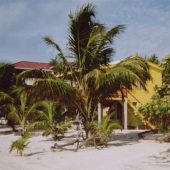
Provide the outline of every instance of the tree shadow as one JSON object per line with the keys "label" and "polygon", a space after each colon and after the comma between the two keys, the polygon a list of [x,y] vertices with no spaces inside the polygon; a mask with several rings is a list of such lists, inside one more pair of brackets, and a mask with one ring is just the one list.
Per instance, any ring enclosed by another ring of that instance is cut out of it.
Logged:
{"label": "tree shadow", "polygon": [[51,147],[51,151],[54,152],[68,151],[78,152],[76,151],[79,149],[75,148],[68,148],[68,146],[70,146],[74,147],[74,144],[64,144],[62,145],[57,145],[57,147],[53,146]]}
{"label": "tree shadow", "polygon": [[13,131],[11,130],[7,130],[5,131],[0,131],[0,135],[9,135],[13,133]]}
{"label": "tree shadow", "polygon": [[137,132],[128,132],[130,133],[121,134],[123,133],[111,134],[111,135],[109,139],[108,146],[119,146],[132,145],[139,142],[140,139]]}
{"label": "tree shadow", "polygon": [[31,156],[44,153],[43,151],[39,152],[35,152],[27,154],[25,154],[23,155],[27,157]]}
{"label": "tree shadow", "polygon": [[[63,147],[61,147],[59,151],[58,149],[59,152],[66,151],[76,152],[79,151],[75,148],[76,149],[70,149]],[[57,150],[52,151],[55,152],[57,152]]]}
{"label": "tree shadow", "polygon": [[136,143],[138,143],[138,141],[133,141],[131,140],[127,141],[129,140],[124,141],[126,140],[122,141],[113,141],[108,143],[108,146],[114,146],[119,147],[128,145],[132,145]]}
{"label": "tree shadow", "polygon": [[77,136],[77,134],[74,134],[70,135],[65,135],[64,138],[76,138]]}
{"label": "tree shadow", "polygon": [[156,163],[162,165],[160,166],[169,167],[170,163],[170,149],[167,150],[163,152],[161,152],[157,155],[154,155],[150,157],[152,160],[152,161],[156,161]]}

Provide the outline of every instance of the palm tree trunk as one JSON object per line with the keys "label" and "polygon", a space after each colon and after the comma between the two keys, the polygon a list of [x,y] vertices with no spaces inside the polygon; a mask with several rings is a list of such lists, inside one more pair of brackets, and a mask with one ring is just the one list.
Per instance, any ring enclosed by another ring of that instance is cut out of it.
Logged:
{"label": "palm tree trunk", "polygon": [[22,122],[21,125],[21,136],[24,136],[26,131],[26,126],[24,122]]}
{"label": "palm tree trunk", "polygon": [[89,132],[90,132],[88,128],[85,128],[85,137],[87,140],[89,136]]}

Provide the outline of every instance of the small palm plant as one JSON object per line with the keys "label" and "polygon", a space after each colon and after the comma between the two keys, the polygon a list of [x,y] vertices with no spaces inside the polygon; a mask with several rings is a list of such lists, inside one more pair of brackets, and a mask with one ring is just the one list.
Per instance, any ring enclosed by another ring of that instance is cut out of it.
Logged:
{"label": "small palm plant", "polygon": [[22,156],[23,156],[23,152],[27,147],[29,143],[28,140],[31,136],[31,135],[32,134],[28,133],[26,134],[18,139],[18,140],[12,142],[12,144],[11,144],[9,152],[13,152],[11,151],[16,150],[17,155]]}
{"label": "small palm plant", "polygon": [[29,103],[28,99],[28,95],[24,92],[19,95],[19,101],[17,100],[13,103],[9,105],[9,114],[8,116],[12,119],[16,121],[20,125],[21,129],[21,133],[23,136],[26,132],[27,128],[27,126],[30,125],[30,122],[29,122],[32,118],[32,121],[37,119],[38,117],[38,115],[37,114],[33,114],[35,113],[37,108],[36,107],[36,103],[35,103],[31,105]]}
{"label": "small palm plant", "polygon": [[89,126],[91,132],[91,136],[85,143],[85,144],[90,145],[96,145],[94,146],[102,145],[107,146],[109,139],[110,136],[113,131],[113,129],[116,129],[121,128],[120,125],[120,123],[116,121],[113,121],[111,118],[112,115],[108,115],[104,117],[100,123],[96,122],[96,121],[91,123]]}
{"label": "small palm plant", "polygon": [[63,113],[63,108],[56,103],[52,101],[42,101],[37,104],[37,107],[41,108],[40,109],[39,111],[37,108],[37,113],[39,114],[40,118],[41,119],[33,124],[35,125],[34,128],[36,128],[37,127],[44,130],[44,131],[43,135],[47,136],[51,134],[52,135],[54,140],[56,140],[60,138],[59,134],[60,135],[63,135],[67,128],[71,126],[72,121],[70,120],[64,120],[60,117]]}

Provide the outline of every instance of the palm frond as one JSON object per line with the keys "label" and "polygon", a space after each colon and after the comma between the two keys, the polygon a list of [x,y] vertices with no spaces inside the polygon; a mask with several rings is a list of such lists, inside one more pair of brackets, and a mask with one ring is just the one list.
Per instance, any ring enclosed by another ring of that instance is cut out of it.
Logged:
{"label": "palm frond", "polygon": [[53,46],[58,52],[58,56],[62,59],[63,63],[67,62],[66,58],[65,58],[64,54],[59,46],[56,42],[53,42],[55,41],[51,39],[53,38],[51,38],[47,36],[48,37],[45,37],[43,38],[47,45]]}
{"label": "palm frond", "polygon": [[136,86],[138,82],[140,83],[142,87],[146,90],[146,82],[151,79],[150,72],[149,74],[149,69],[147,64],[144,59],[138,58],[128,58],[119,63],[108,71],[106,75],[108,80],[108,83],[113,85],[113,89],[115,87],[122,88],[120,87],[125,87],[129,89],[132,89],[132,85]]}
{"label": "palm frond", "polygon": [[51,73],[53,72],[50,72],[42,70],[25,70],[23,71],[19,74],[18,74],[16,78],[17,80],[17,84],[25,85],[27,80],[32,80],[33,84],[37,79],[48,78],[54,78],[55,76],[55,75]]}
{"label": "palm frond", "polygon": [[[35,88],[36,88],[38,93],[40,94],[43,91],[44,94],[47,93],[47,97],[49,95],[56,97],[55,98],[59,97],[63,97],[65,96],[69,97],[70,95],[70,97],[75,95],[75,92],[73,88],[68,84],[62,80],[56,77],[54,78],[56,79],[50,79],[52,78],[46,79],[40,79],[35,82],[34,87]],[[44,90],[45,88],[45,92]]]}
{"label": "palm frond", "polygon": [[73,14],[74,13],[70,13],[69,18],[70,19],[69,32],[70,32],[68,45],[70,50],[73,54],[78,62],[78,66],[82,64],[81,59],[82,61],[81,57],[83,53],[83,49],[85,49],[86,45],[87,44],[89,35],[91,31],[92,25],[93,27],[95,23],[92,20],[93,16],[94,18],[95,16],[94,6],[91,4],[86,4],[88,5],[84,5],[80,10]]}
{"label": "palm frond", "polygon": [[111,44],[112,42],[114,37],[118,36],[120,33],[124,31],[126,27],[123,25],[118,25],[116,26],[115,26],[106,32],[106,33],[103,38],[103,41],[108,40]]}
{"label": "palm frond", "polygon": [[0,91],[0,103],[2,102],[5,103],[3,102],[7,103],[5,102],[9,103],[12,103],[13,102],[13,98],[8,94],[2,91]]}
{"label": "palm frond", "polygon": [[146,61],[147,60],[145,60],[140,57],[136,56],[137,57],[130,57],[122,61],[118,64],[118,66],[120,65],[127,68],[132,71],[140,77],[143,82],[147,82],[146,81],[151,79],[151,76],[149,71],[149,67]]}

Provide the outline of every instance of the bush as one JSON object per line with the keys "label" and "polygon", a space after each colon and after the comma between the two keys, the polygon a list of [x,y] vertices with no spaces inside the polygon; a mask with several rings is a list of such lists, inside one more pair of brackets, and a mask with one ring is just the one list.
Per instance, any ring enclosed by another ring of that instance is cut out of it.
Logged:
{"label": "bush", "polygon": [[159,131],[164,131],[162,132],[168,131],[168,130],[170,123],[170,101],[164,97],[165,98],[160,98],[162,97],[158,94],[156,94],[152,97],[151,101],[145,104],[140,107],[139,107],[138,111],[144,116],[144,120],[146,120],[152,123],[155,127],[159,129]]}
{"label": "bush", "polygon": [[113,129],[116,129],[121,128],[119,122],[118,122],[111,120],[111,115],[107,115],[109,116],[105,116],[100,123],[96,122],[96,121],[89,124],[90,133],[91,133],[90,137],[85,141],[85,145],[88,146],[93,146],[91,145],[97,146],[102,145],[107,146],[109,139],[110,136],[113,131]]}
{"label": "bush", "polygon": [[29,143],[28,140],[31,136],[31,135],[32,134],[28,133],[26,134],[18,139],[18,140],[12,142],[12,144],[11,144],[9,152],[13,152],[11,151],[16,150],[17,155],[22,156],[23,154],[24,149],[28,146]]}

